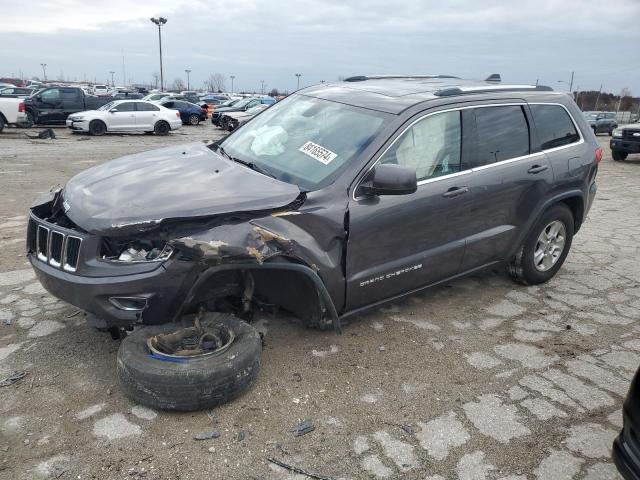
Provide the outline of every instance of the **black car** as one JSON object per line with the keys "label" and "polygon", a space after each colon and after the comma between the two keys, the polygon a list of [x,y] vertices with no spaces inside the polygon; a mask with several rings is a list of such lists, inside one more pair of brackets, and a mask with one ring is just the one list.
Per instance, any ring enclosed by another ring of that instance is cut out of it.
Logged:
{"label": "black car", "polygon": [[[279,308],[294,314],[310,327],[339,329],[342,321],[379,305],[474,272],[503,265],[516,281],[534,285],[551,279],[561,267],[596,195],[596,171],[603,152],[571,97],[542,86],[513,86],[441,76],[411,77],[362,77],[302,89],[267,109],[245,126],[209,146],[198,143],[131,155],[88,169],[35,203],[31,210],[27,236],[28,258],[40,281],[50,293],[88,312],[90,324],[117,334],[145,324],[123,340],[117,364],[122,385],[133,399],[160,408],[199,409],[234,397],[254,379],[259,365],[259,336],[246,322],[255,310]],[[178,330],[178,323],[187,317],[195,326]]]}
{"label": "black car", "polygon": [[629,392],[623,407],[623,428],[621,432],[614,442],[613,449],[613,458],[618,470],[626,480],[640,480],[640,372],[639,370],[632,381]]}
{"label": "black car", "polygon": [[622,161],[626,159],[629,154],[635,154],[640,153],[640,123],[634,123],[632,124],[622,125],[616,128],[612,133],[612,138],[610,141],[610,145],[613,160],[618,161]]}

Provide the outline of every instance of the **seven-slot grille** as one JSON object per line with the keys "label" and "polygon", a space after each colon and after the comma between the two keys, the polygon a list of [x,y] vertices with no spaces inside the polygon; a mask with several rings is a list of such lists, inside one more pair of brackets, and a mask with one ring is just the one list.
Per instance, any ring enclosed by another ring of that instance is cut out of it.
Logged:
{"label": "seven-slot grille", "polygon": [[57,230],[53,230],[43,225],[39,225],[32,221],[29,225],[28,238],[30,250],[34,252],[36,256],[39,260],[47,263],[56,268],[61,268],[66,271],[73,272],[77,269],[82,238],[66,234]]}

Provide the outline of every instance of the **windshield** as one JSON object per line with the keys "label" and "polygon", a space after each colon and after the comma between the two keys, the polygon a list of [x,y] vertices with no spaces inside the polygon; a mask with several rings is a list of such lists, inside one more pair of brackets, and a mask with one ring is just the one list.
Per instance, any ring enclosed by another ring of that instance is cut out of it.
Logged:
{"label": "windshield", "polygon": [[119,102],[113,101],[102,106],[97,109],[99,111],[105,111],[110,109],[114,107]]}
{"label": "windshield", "polygon": [[221,143],[225,153],[245,162],[250,162],[283,181],[294,184],[306,191],[319,189],[332,182],[342,168],[347,166],[350,160],[362,152],[375,137],[390,116],[383,113],[301,95],[293,95],[267,109],[243,128],[238,130]]}

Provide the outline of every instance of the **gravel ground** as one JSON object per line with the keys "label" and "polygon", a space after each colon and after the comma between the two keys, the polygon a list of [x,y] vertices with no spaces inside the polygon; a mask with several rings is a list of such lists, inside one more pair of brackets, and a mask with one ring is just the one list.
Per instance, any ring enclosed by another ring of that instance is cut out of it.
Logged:
{"label": "gravel ground", "polygon": [[[27,371],[27,377],[11,386],[0,388],[0,478],[157,479],[305,479],[266,460],[272,458],[330,478],[485,479],[514,480],[618,479],[610,458],[610,445],[621,425],[621,404],[633,373],[640,362],[640,219],[637,208],[640,201],[640,157],[617,164],[611,160],[607,137],[599,137],[606,154],[601,165],[597,200],[561,272],[548,285],[520,287],[498,272],[488,272],[418,294],[351,321],[342,335],[305,329],[291,319],[261,317],[257,324],[266,334],[262,372],[255,386],[241,398],[214,411],[179,414],[153,411],[132,403],[120,392],[115,375],[116,341],[89,328],[76,308],[52,298],[38,285],[24,255],[25,215],[34,196],[91,165],[123,155],[171,144],[217,138],[220,134],[209,124],[183,129],[166,137],[137,135],[92,137],[74,135],[57,128],[58,139],[37,141],[24,138],[23,131],[7,130],[0,138],[0,380],[14,371]],[[303,419],[310,419],[316,430],[298,438],[290,431]],[[195,441],[192,436],[211,429],[221,433],[218,439]]]}

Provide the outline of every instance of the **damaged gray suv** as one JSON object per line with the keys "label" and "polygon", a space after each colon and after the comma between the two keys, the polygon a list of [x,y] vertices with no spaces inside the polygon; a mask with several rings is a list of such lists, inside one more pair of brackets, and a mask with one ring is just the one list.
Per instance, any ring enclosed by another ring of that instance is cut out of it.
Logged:
{"label": "damaged gray suv", "polygon": [[561,267],[594,199],[600,150],[593,133],[572,99],[547,87],[464,80],[448,76],[360,77],[304,89],[277,103],[222,140],[210,145],[190,144],[127,156],[86,170],[36,203],[31,209],[27,243],[29,259],[40,281],[50,293],[86,311],[91,325],[118,334],[133,330],[121,343],[117,370],[126,393],[139,402],[161,408],[198,409],[226,401],[244,390],[258,374],[261,338],[247,322],[255,310],[277,308],[290,312],[312,328],[340,328],[340,322],[374,306],[488,267],[503,266],[520,283],[537,284],[549,280]]}

